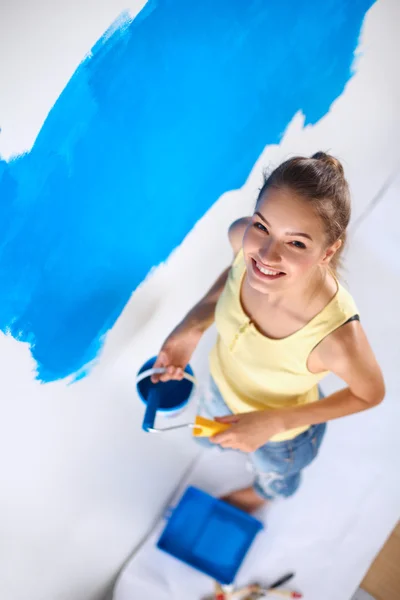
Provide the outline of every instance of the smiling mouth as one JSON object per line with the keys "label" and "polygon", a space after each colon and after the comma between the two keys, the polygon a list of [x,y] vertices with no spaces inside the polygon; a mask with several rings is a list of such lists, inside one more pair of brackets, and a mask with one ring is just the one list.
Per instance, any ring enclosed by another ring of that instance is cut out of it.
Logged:
{"label": "smiling mouth", "polygon": [[252,258],[252,263],[254,271],[255,269],[256,274],[263,276],[264,278],[271,279],[277,279],[287,274],[285,273],[268,267],[268,268],[262,265],[258,262]]}

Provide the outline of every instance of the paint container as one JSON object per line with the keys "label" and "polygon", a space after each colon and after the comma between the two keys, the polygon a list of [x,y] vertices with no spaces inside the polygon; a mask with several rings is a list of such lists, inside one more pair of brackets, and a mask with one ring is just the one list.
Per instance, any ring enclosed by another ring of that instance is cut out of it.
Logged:
{"label": "paint container", "polygon": [[189,423],[163,428],[155,428],[154,425],[157,414],[161,414],[167,417],[174,417],[181,413],[187,405],[194,393],[196,382],[192,368],[187,364],[184,373],[184,379],[180,380],[170,380],[166,382],[152,383],[151,376],[157,373],[163,373],[167,370],[163,368],[154,369],[153,366],[157,357],[153,357],[142,366],[137,375],[136,384],[138,395],[146,406],[142,427],[145,432],[156,433],[173,430],[173,429],[188,428],[194,429],[196,427],[194,423]]}
{"label": "paint container", "polygon": [[230,598],[230,593],[233,589],[232,585],[239,569],[255,538],[263,528],[263,524],[252,516],[225,502],[197,488],[190,486],[186,490],[176,506],[170,509],[167,519],[167,523],[157,543],[157,548],[199,571],[213,578],[220,584],[226,599]]}

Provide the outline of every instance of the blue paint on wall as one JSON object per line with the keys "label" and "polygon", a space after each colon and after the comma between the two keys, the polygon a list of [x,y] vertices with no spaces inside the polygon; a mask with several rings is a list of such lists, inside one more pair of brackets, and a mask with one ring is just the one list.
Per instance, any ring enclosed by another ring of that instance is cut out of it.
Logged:
{"label": "blue paint on wall", "polygon": [[277,143],[296,111],[303,110],[307,123],[316,123],[341,93],[351,74],[351,66],[362,22],[373,0],[313,0],[303,3],[292,0],[203,0],[197,3],[184,0],[150,0],[135,20],[104,36],[95,46],[91,57],[81,64],[49,114],[31,152],[10,163],[0,162],[0,328],[31,344],[40,380],[51,381],[76,372],[97,355],[103,335],[112,326],[132,293],[153,266],[163,261],[223,192],[241,186],[266,144]]}

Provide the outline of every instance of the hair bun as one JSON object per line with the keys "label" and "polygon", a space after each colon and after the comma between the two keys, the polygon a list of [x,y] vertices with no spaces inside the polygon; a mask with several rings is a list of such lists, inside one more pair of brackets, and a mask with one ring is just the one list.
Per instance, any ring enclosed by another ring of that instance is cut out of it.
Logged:
{"label": "hair bun", "polygon": [[311,158],[322,162],[334,169],[342,176],[344,176],[344,170],[342,165],[340,161],[336,158],[324,152],[320,151],[314,154]]}

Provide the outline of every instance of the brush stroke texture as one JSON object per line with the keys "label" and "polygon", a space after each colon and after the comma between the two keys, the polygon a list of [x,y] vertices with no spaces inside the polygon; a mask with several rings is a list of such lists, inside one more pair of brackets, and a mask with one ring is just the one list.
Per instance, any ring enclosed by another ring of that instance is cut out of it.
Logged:
{"label": "brush stroke texture", "polygon": [[0,160],[0,328],[18,339],[30,342],[40,381],[51,381],[79,372],[98,353],[104,335],[115,322],[133,292],[153,266],[166,259],[202,215],[225,191],[240,187],[266,144],[277,143],[296,111],[303,110],[307,122],[313,124],[326,114],[333,101],[341,94],[352,73],[351,67],[363,19],[373,0],[312,0],[302,3],[291,0],[203,0],[197,3],[184,0],[151,0],[132,22],[122,22],[104,35],[76,71],[49,114],[31,152],[8,163]]}

